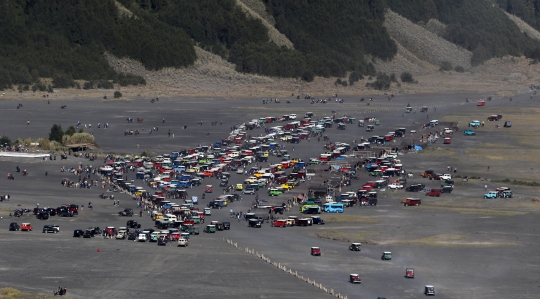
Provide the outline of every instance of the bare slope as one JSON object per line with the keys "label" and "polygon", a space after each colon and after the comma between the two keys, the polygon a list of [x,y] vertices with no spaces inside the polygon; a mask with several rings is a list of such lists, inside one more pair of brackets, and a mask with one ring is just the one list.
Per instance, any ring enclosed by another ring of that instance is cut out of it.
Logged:
{"label": "bare slope", "polygon": [[[270,40],[279,46],[284,46],[290,49],[294,48],[293,43],[283,34],[278,31],[274,26],[275,21],[272,16],[268,15],[265,10],[263,3],[259,1],[237,0],[238,4],[247,15],[255,18],[260,20],[267,29],[269,34]],[[260,7],[262,4],[262,8]]]}
{"label": "bare slope", "polygon": [[147,82],[146,91],[166,91],[170,95],[199,95],[224,97],[242,95],[246,97],[267,95],[282,96],[276,91],[293,91],[298,88],[297,79],[285,79],[273,78],[250,74],[245,74],[237,72],[234,65],[224,60],[220,57],[195,46],[196,53],[198,58],[194,65],[184,69],[166,68],[159,71],[149,71],[144,68],[141,63],[128,59],[121,59],[106,53],[107,60],[116,71],[143,76]]}
{"label": "bare slope", "polygon": [[396,56],[390,61],[386,61],[376,60],[374,64],[377,71],[382,72],[389,74],[394,73],[399,75],[403,72],[409,72],[415,75],[421,75],[429,73],[431,71],[436,71],[439,67],[430,63],[419,58],[414,54],[408,50],[398,41],[394,39],[394,41],[398,48]]}
{"label": "bare slope", "polygon": [[538,31],[516,16],[503,11],[508,17],[511,20],[516,24],[521,31],[521,32],[525,33],[530,37],[537,40],[540,40],[540,32]]}
{"label": "bare slope", "polygon": [[405,48],[416,56],[432,64],[437,65],[444,61],[449,61],[455,66],[461,66],[468,70],[471,66],[471,61],[472,53],[452,43],[447,41],[422,27],[413,23],[405,18],[390,10],[388,10],[385,17],[385,25],[391,37],[397,41]]}

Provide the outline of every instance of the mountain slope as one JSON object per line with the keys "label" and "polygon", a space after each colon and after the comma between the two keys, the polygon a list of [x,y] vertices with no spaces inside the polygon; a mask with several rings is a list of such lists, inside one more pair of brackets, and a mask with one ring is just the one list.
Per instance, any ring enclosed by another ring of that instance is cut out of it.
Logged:
{"label": "mountain slope", "polygon": [[390,10],[388,10],[385,17],[385,25],[391,37],[397,40],[402,46],[421,59],[435,65],[439,65],[444,61],[450,62],[456,66],[461,66],[468,70],[471,66],[471,59],[474,54],[444,39],[420,26],[413,23],[405,18]]}

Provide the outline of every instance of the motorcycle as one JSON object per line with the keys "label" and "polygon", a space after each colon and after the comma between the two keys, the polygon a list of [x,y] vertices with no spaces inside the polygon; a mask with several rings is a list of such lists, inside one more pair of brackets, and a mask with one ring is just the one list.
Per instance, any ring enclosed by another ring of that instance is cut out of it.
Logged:
{"label": "motorcycle", "polygon": [[114,199],[114,195],[106,195],[102,193],[102,194],[99,195],[100,198],[105,199]]}

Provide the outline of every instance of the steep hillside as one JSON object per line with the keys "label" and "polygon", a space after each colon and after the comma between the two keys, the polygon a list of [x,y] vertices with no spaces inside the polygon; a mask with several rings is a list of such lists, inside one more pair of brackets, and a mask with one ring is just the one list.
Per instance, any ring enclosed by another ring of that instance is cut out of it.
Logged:
{"label": "steep hillside", "polygon": [[530,26],[540,31],[540,0],[491,0],[496,3],[497,3],[499,7],[506,12],[516,16],[526,23]]}
{"label": "steep hillside", "polygon": [[[293,43],[284,35],[278,31],[270,21],[273,20],[264,10],[260,10],[265,8],[262,2],[257,1],[237,0],[239,5],[246,14],[257,19],[260,19],[262,23],[268,31],[269,39],[274,43],[279,46],[283,46],[289,49],[293,49],[294,47]],[[255,3],[261,4],[257,6]]]}
{"label": "steep hillside", "polygon": [[528,36],[536,40],[540,40],[540,32],[528,24],[518,17],[509,13],[505,12],[509,19],[511,20],[517,25],[521,32],[525,33]]}
{"label": "steep hillside", "polygon": [[[447,40],[473,53],[472,65],[478,65],[489,59],[508,55],[513,56],[525,56],[538,59],[537,55],[540,43],[521,33],[517,25],[508,18],[492,1],[482,0],[414,0],[408,1],[386,0],[390,9],[414,22],[427,22],[431,19],[436,19],[446,25],[443,36]],[[508,0],[508,3],[531,2],[528,0]],[[506,0],[496,0],[501,2]]]}
{"label": "steep hillside", "polygon": [[402,45],[406,49],[420,59],[435,65],[439,65],[444,61],[450,62],[455,66],[461,66],[466,69],[471,68],[471,63],[472,53],[444,39],[420,26],[413,23],[405,18],[390,10],[387,10],[384,24],[390,35]]}
{"label": "steep hillside", "polygon": [[192,43],[186,34],[143,14],[136,19],[127,17],[119,18],[119,10],[113,1],[90,0],[78,2],[74,4],[59,0],[37,0],[33,1],[7,0],[0,2],[0,27],[2,31],[0,38],[0,89],[8,88],[13,84],[30,84],[39,83],[39,77],[62,77],[54,81],[61,87],[71,87],[74,79],[114,79],[118,76],[108,65],[102,54],[105,50],[122,57],[129,57],[141,61],[147,69],[157,69],[167,66],[182,67],[192,64],[196,58]]}

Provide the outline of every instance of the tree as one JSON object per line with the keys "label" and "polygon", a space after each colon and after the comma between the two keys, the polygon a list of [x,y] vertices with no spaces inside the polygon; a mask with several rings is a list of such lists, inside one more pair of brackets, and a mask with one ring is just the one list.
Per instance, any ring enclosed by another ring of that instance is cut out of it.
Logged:
{"label": "tree", "polygon": [[49,135],[49,140],[52,141],[62,142],[62,138],[64,134],[64,133],[62,130],[61,125],[54,124],[51,129],[51,131]]}
{"label": "tree", "polygon": [[70,126],[64,133],[64,135],[72,136],[72,135],[76,133],[76,129],[72,126]]}
{"label": "tree", "polygon": [[11,145],[11,141],[9,137],[4,135],[0,139],[0,145],[1,147],[5,146],[9,146]]}
{"label": "tree", "polygon": [[114,94],[114,98],[118,98],[122,97],[122,93],[119,91],[115,91]]}

